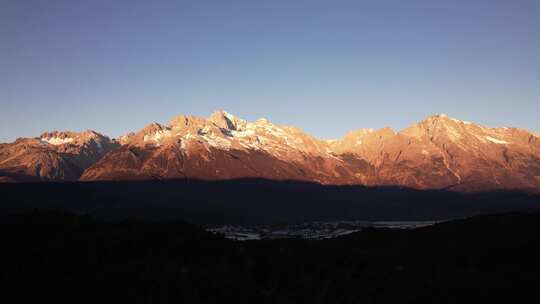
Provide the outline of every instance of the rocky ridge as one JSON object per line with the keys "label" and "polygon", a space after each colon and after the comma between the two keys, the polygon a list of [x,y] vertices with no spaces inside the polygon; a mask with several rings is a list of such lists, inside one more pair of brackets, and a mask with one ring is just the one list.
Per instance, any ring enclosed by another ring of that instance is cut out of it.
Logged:
{"label": "rocky ridge", "polygon": [[4,181],[73,181],[78,179],[84,170],[96,162],[107,153],[117,148],[119,144],[107,137],[91,130],[83,132],[47,132],[35,138],[20,138],[9,144],[0,145],[0,175]]}
{"label": "rocky ridge", "polygon": [[[426,189],[449,189],[459,191],[479,191],[516,189],[538,191],[540,187],[540,136],[518,128],[490,128],[442,115],[431,116],[399,132],[386,128],[378,130],[362,129],[348,133],[339,140],[326,141],[315,138],[294,127],[276,125],[265,119],[249,122],[223,111],[217,111],[207,118],[183,115],[175,117],[167,124],[152,123],[139,131],[111,140],[96,133],[72,133],[66,132],[46,133],[35,139],[19,139],[14,143],[0,145],[0,172],[6,168],[20,168],[19,172],[54,180],[71,180],[79,178],[83,181],[112,180],[135,180],[192,178],[209,180],[254,177],[282,180],[301,180],[329,184],[389,185]],[[2,174],[13,179],[13,175]]]}

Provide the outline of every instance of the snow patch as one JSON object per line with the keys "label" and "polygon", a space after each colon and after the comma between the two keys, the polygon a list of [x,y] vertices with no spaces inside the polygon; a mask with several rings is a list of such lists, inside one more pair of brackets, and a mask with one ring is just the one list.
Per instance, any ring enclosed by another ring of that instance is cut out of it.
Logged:
{"label": "snow patch", "polygon": [[217,148],[223,149],[225,150],[229,150],[231,146],[231,142],[223,138],[218,137],[209,135],[203,135],[205,136],[201,136],[208,144]]}
{"label": "snow patch", "polygon": [[172,133],[168,130],[161,130],[149,135],[145,135],[143,139],[145,142],[149,141],[153,141],[157,143],[159,143],[162,139],[170,136],[171,134]]}
{"label": "snow patch", "polygon": [[450,120],[454,121],[454,122],[463,124],[467,125],[471,125],[473,123],[468,121],[464,121],[454,118],[450,118]]}
{"label": "snow patch", "polygon": [[186,141],[195,139],[198,138],[190,133],[189,133],[185,135],[181,138],[182,141]]}
{"label": "snow patch", "polygon": [[223,111],[223,115],[232,122],[234,122],[236,119],[237,118],[233,115],[225,111]]}
{"label": "snow patch", "polygon": [[278,137],[286,137],[287,135],[287,134],[284,130],[273,125],[266,125],[262,126],[258,126],[261,128],[271,135]]}
{"label": "snow patch", "polygon": [[508,142],[494,138],[489,136],[485,136],[485,137],[487,140],[497,144],[508,144]]}
{"label": "snow patch", "polygon": [[239,131],[233,130],[231,132],[232,136],[235,137],[247,137],[255,135],[255,132],[251,124],[248,124],[247,128],[244,130]]}
{"label": "snow patch", "polygon": [[268,119],[264,118],[260,118],[256,121],[259,123],[264,124],[268,124],[270,123]]}
{"label": "snow patch", "polygon": [[75,139],[70,137],[64,138],[56,137],[53,137],[49,138],[41,138],[42,141],[49,144],[54,145],[60,145],[73,142],[74,140]]}

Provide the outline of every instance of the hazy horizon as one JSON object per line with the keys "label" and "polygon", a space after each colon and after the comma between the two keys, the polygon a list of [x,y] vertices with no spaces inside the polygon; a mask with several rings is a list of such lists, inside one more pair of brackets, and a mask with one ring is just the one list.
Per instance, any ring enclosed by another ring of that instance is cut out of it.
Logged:
{"label": "hazy horizon", "polygon": [[251,121],[264,117],[276,124],[293,125],[320,139],[335,139],[354,129],[390,127],[398,131],[431,115],[445,113],[451,117],[491,127],[516,127],[540,133],[540,2],[536,1],[409,1],[276,1],[269,3],[246,1],[209,2],[205,1],[165,1],[158,3],[143,1],[113,2],[100,0],[89,2],[59,0],[46,2],[30,1],[3,1],[0,5],[0,142],[10,142],[19,137],[34,137],[46,131],[59,130],[80,131],[90,129],[114,137],[138,130],[152,122],[165,123],[175,115],[186,114],[206,117],[216,110],[223,109],[243,119]]}

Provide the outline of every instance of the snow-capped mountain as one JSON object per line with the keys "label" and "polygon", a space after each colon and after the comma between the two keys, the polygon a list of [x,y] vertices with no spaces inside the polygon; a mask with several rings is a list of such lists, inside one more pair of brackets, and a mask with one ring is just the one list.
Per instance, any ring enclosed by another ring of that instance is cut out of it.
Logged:
{"label": "snow-capped mountain", "polygon": [[[107,150],[101,143],[102,152],[75,162],[84,172],[64,169],[64,173],[48,174],[53,179],[69,179],[79,176],[82,181],[111,180],[137,180],[191,178],[202,179],[223,179],[257,177],[280,180],[303,180],[326,184],[393,185],[425,189],[450,189],[460,191],[478,191],[502,189],[540,190],[540,137],[534,133],[514,128],[490,128],[440,115],[432,116],[399,132],[386,127],[380,130],[364,129],[348,133],[340,140],[319,140],[294,127],[275,125],[265,119],[249,122],[223,111],[217,111],[207,118],[180,115],[174,118],[167,124],[152,123],[138,132],[125,135],[115,141],[107,140]],[[33,166],[33,157],[23,162],[31,173],[48,153],[79,155],[84,152],[69,151],[85,140],[66,133],[47,133],[36,139],[25,139],[0,146],[0,172],[9,158],[4,151],[31,141],[31,151],[40,150],[41,154],[19,152],[19,158],[23,159],[25,155],[40,155]],[[46,168],[60,166],[52,161]],[[96,142],[93,151],[99,147]]]}
{"label": "snow-capped mountain", "polygon": [[376,184],[400,185],[423,189],[432,188],[448,188],[459,190],[528,189],[540,189],[540,136],[524,130],[513,128],[489,128],[441,115],[435,115],[427,118],[398,133],[385,129],[377,131],[361,131],[348,134],[343,140],[333,143],[334,149],[342,153],[352,153],[369,162],[377,173]]}
{"label": "snow-capped mountain", "polygon": [[225,179],[247,177],[259,177],[284,180],[289,179],[314,181],[324,183],[367,183],[366,172],[353,172],[351,166],[333,154],[327,143],[312,137],[293,127],[277,126],[264,119],[249,123],[224,111],[214,112],[208,119],[189,116],[179,116],[174,118],[166,125],[152,124],[135,133],[122,137],[123,146],[107,155],[83,173],[82,180],[172,178]]}
{"label": "snow-capped mountain", "polygon": [[9,144],[0,145],[0,175],[3,181],[24,181],[47,180],[77,180],[85,169],[97,161],[108,152],[118,147],[117,143],[107,137],[93,131],[78,132],[60,132],[56,131],[44,133],[37,138],[20,138]]}

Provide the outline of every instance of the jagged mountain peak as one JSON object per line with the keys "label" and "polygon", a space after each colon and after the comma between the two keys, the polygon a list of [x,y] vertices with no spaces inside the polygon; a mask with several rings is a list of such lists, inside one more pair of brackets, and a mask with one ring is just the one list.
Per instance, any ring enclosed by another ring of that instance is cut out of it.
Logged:
{"label": "jagged mountain peak", "polygon": [[12,143],[0,146],[0,173],[16,180],[30,181],[41,180],[77,180],[82,172],[108,152],[118,148],[119,144],[107,137],[92,130],[87,130],[82,132],[62,131],[45,132],[34,138],[21,138]]}
{"label": "jagged mountain peak", "polygon": [[341,140],[341,141],[352,140],[361,141],[359,140],[370,138],[377,139],[381,139],[390,137],[396,135],[395,131],[389,127],[384,127],[377,130],[370,128],[364,128],[349,132]]}
{"label": "jagged mountain peak", "polygon": [[58,145],[63,144],[70,143],[74,141],[76,136],[78,135],[73,132],[65,131],[53,131],[51,132],[45,132],[40,135],[39,138],[42,142],[51,144],[52,145]]}
{"label": "jagged mountain peak", "polygon": [[191,115],[179,115],[172,118],[169,122],[169,127],[174,128],[182,128],[195,127],[202,126],[206,123],[206,119],[199,117]]}
{"label": "jagged mountain peak", "polygon": [[143,134],[145,135],[154,133],[163,130],[165,127],[160,124],[156,122],[154,122],[144,127],[139,133]]}
{"label": "jagged mountain peak", "polygon": [[[297,146],[301,145],[301,138],[308,138],[308,135],[304,133],[298,128],[274,125],[266,119],[260,119],[254,122],[249,122],[239,118],[223,110],[212,113],[207,119],[194,116],[182,115],[177,116],[170,120],[169,124],[165,126],[155,123],[145,127],[134,135],[124,136],[120,139],[120,143],[141,146],[149,145],[160,146],[169,144],[176,144],[180,141],[183,147],[187,147],[189,143],[195,141],[203,144],[220,148],[255,149],[260,149],[266,145],[270,145],[271,142],[278,142],[291,146]],[[296,143],[292,138],[299,138]]]}
{"label": "jagged mountain peak", "polygon": [[391,127],[387,126],[386,126],[375,132],[381,136],[386,137],[392,136],[397,134],[396,133]]}
{"label": "jagged mountain peak", "polygon": [[264,118],[259,118],[258,120],[257,118],[256,124],[264,125],[265,124],[271,124],[271,123],[268,119]]}
{"label": "jagged mountain peak", "polygon": [[443,137],[449,140],[455,141],[456,140],[460,140],[472,133],[487,129],[485,127],[466,121],[453,118],[445,114],[439,114],[427,117],[420,122],[414,123],[407,128],[402,130],[398,133],[404,136],[417,138],[426,137],[432,138],[435,137]]}
{"label": "jagged mountain peak", "polygon": [[37,138],[41,143],[46,144],[54,145],[56,146],[65,144],[78,145],[86,144],[91,141],[95,141],[99,142],[104,141],[109,141],[109,138],[95,131],[91,130],[87,130],[82,132],[64,131],[58,131],[44,132]]}
{"label": "jagged mountain peak", "polygon": [[415,138],[427,138],[441,142],[445,141],[454,142],[460,142],[461,147],[474,147],[481,148],[477,143],[486,143],[502,145],[515,144],[522,144],[531,137],[535,135],[527,130],[505,127],[491,128],[478,124],[453,118],[443,114],[428,117],[418,123],[414,123],[409,127],[399,132],[403,136]]}
{"label": "jagged mountain peak", "polygon": [[245,128],[247,121],[240,119],[233,115],[223,110],[220,110],[213,113],[207,120],[214,123],[221,128],[236,131]]}
{"label": "jagged mountain peak", "polygon": [[136,135],[136,133],[134,132],[130,132],[130,133],[123,135],[119,136],[116,140],[118,142],[122,145],[125,145],[129,143]]}
{"label": "jagged mountain peak", "polygon": [[397,133],[388,127],[377,130],[361,129],[347,133],[342,139],[328,141],[320,140],[305,133],[297,127],[277,125],[263,118],[252,122],[237,117],[223,110],[219,110],[204,118],[188,115],[180,115],[172,118],[168,124],[153,123],[136,132],[121,137],[112,142],[95,131],[75,132],[47,132],[36,138],[21,139],[11,144],[0,145],[0,172],[12,172],[60,180],[73,179],[85,169],[82,180],[173,178],[193,178],[214,179],[248,177],[307,180],[328,184],[396,185],[425,189],[449,188],[459,190],[514,189],[540,189],[540,139],[537,134],[516,128],[491,128],[453,118],[443,114],[430,116]]}
{"label": "jagged mountain peak", "polygon": [[419,124],[426,126],[435,125],[451,125],[472,126],[480,126],[478,125],[468,121],[458,119],[450,116],[446,114],[438,114],[436,115],[429,116],[425,118],[418,123]]}

